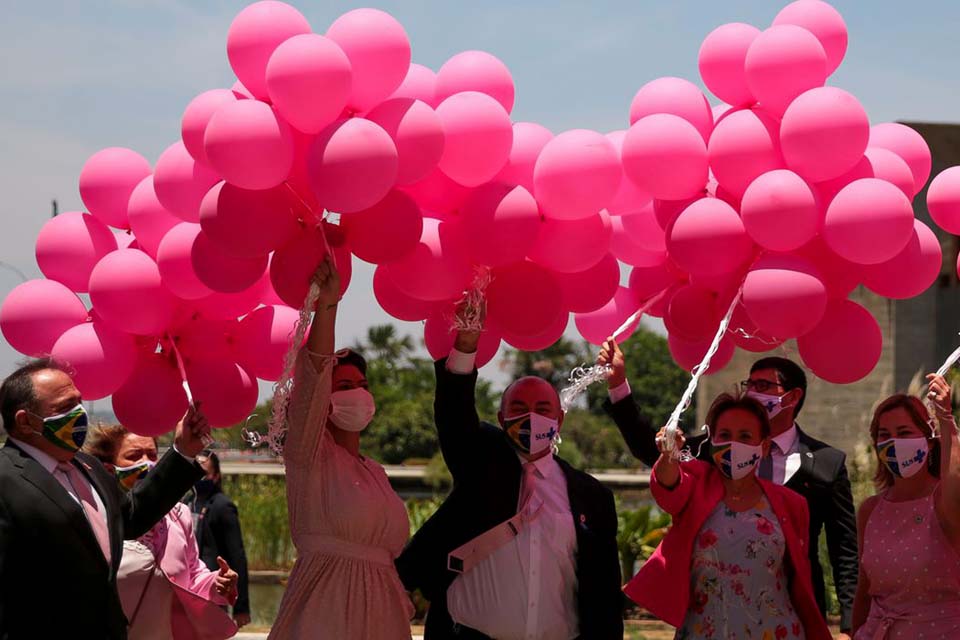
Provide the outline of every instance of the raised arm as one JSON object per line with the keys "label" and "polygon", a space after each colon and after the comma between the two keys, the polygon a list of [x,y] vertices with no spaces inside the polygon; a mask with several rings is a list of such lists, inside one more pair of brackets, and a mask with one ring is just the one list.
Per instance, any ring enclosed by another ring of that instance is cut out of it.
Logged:
{"label": "raised arm", "polygon": [[652,423],[648,417],[642,414],[630,391],[626,377],[624,356],[614,338],[610,336],[603,344],[597,359],[597,365],[610,365],[612,372],[608,379],[609,398],[604,407],[609,416],[613,419],[632,455],[647,465],[652,467],[660,456],[655,439],[655,431]]}
{"label": "raised arm", "polygon": [[928,398],[932,401],[940,433],[941,452],[940,471],[940,486],[936,503],[938,516],[952,542],[960,541],[960,446],[958,442],[957,426],[953,415],[951,387],[942,376],[931,374],[926,377],[929,381]]}
{"label": "raised arm", "polygon": [[[651,493],[660,508],[674,517],[681,512],[686,505],[691,495],[693,489],[689,474],[684,472],[679,461],[673,457],[671,453],[663,450],[663,439],[664,431],[662,428],[656,440],[661,453],[653,468],[653,472],[651,476]],[[685,439],[682,433],[676,432],[676,451],[682,449],[685,443]]]}
{"label": "raised arm", "polygon": [[320,368],[323,362],[314,358],[332,355],[334,351],[336,314],[340,298],[340,276],[329,253],[317,268],[312,280],[319,288],[319,295],[316,303],[314,319],[309,332],[306,347],[314,360],[315,365]]}

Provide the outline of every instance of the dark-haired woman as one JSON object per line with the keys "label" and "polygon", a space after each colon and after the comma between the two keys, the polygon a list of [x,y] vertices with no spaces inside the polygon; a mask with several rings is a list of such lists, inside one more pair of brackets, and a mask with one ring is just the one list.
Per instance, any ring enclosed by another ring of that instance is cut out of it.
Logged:
{"label": "dark-haired woman", "polygon": [[365,360],[351,351],[334,353],[334,336],[340,284],[336,266],[327,258],[313,276],[320,293],[307,343],[299,352],[287,422],[284,450],[291,535],[298,553],[270,638],[335,638],[345,640],[409,640],[412,605],[400,581],[394,563],[409,536],[409,524],[404,504],[389,484],[385,471],[378,463],[360,454],[360,433],[370,422],[375,412],[374,398],[367,389]]}
{"label": "dark-haired woman", "polygon": [[950,387],[941,376],[929,375],[928,396],[935,409],[939,438],[935,437],[928,410],[918,398],[900,394],[886,399],[876,410],[869,430],[879,461],[875,482],[879,493],[865,500],[858,514],[858,532],[860,537],[861,567],[853,619],[856,640],[885,640],[908,639],[943,640],[960,638],[960,447],[957,440],[957,428],[952,412]]}
{"label": "dark-haired woman", "polygon": [[[651,476],[651,490],[658,505],[673,517],[673,525],[656,550],[624,590],[630,598],[661,619],[677,627],[676,639],[722,640],[736,639],[779,640],[790,639],[827,640],[832,637],[814,599],[807,549],[809,515],[806,501],[793,491],[756,477],[757,465],[770,447],[770,424],[765,408],[756,400],[723,394],[714,402],[707,416],[712,464],[697,460],[680,462],[663,451],[663,431],[657,441],[662,451]],[[677,433],[677,449],[683,447],[683,436]]]}

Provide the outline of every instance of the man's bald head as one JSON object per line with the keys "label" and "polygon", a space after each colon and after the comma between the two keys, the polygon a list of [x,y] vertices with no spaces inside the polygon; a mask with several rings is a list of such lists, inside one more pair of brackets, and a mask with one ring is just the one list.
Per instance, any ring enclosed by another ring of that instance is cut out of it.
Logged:
{"label": "man's bald head", "polygon": [[498,417],[502,425],[504,417],[511,417],[531,413],[536,413],[554,419],[561,423],[563,418],[559,396],[555,388],[544,379],[533,376],[527,376],[518,379],[509,385],[502,395],[500,410]]}

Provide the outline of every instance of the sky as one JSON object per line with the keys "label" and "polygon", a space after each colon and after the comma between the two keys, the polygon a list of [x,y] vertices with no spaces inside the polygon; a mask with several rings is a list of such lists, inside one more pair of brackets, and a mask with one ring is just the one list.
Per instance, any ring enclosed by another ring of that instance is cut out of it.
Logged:
{"label": "sky", "polygon": [[[0,299],[22,280],[41,276],[32,253],[37,233],[50,214],[52,198],[58,200],[61,211],[82,210],[76,180],[85,159],[103,147],[123,146],[135,149],[152,162],[178,137],[182,111],[192,97],[210,88],[229,87],[234,80],[224,49],[230,20],[247,2],[191,0],[87,0],[83,1],[6,0],[0,32]],[[627,127],[630,99],[644,83],[661,76],[680,76],[700,84],[696,57],[702,39],[717,25],[740,21],[765,29],[785,2],[765,0],[669,0],[575,2],[564,0],[512,1],[403,0],[364,5],[336,0],[292,0],[319,34],[343,12],[369,5],[390,12],[404,25],[412,43],[413,61],[437,69],[452,55],[468,49],[483,49],[501,58],[511,70],[517,91],[514,121],[537,121],[557,133],[571,128],[589,128],[604,132]],[[955,65],[960,56],[960,3],[944,0],[839,0],[833,4],[847,21],[850,39],[845,61],[827,82],[857,95],[874,123],[891,120],[960,122],[960,84]],[[353,344],[371,325],[395,322],[402,332],[420,335],[420,325],[394,321],[377,306],[371,291],[372,267],[355,260],[354,281],[341,308],[338,344]],[[21,356],[0,339],[0,378],[13,370]],[[481,374],[502,383],[505,374],[490,364]]]}

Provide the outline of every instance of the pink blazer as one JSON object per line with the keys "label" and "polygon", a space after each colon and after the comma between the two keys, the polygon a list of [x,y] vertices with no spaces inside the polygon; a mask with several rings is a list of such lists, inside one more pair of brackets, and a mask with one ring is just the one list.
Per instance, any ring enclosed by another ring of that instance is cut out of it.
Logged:
{"label": "pink blazer", "polygon": [[[697,460],[681,463],[680,483],[670,491],[656,482],[655,473],[651,476],[651,491],[658,505],[673,517],[673,524],[655,552],[624,588],[625,593],[635,602],[659,618],[676,627],[682,626],[689,605],[690,593],[690,571],[694,542],[703,524],[723,497],[723,486],[720,474],[712,464]],[[764,480],[759,480],[774,513],[779,519],[786,543],[787,561],[792,570],[790,577],[790,592],[792,603],[804,627],[807,640],[831,640],[832,636],[817,606],[812,586],[808,552],[809,512],[805,499],[791,490]]]}
{"label": "pink blazer", "polygon": [[237,632],[237,628],[231,618],[220,606],[234,603],[237,596],[235,591],[228,600],[215,591],[215,582],[218,572],[209,570],[200,558],[195,537],[192,530],[192,517],[186,505],[179,503],[165,517],[167,538],[159,562],[160,568],[171,584],[175,596],[172,618],[173,637],[177,640],[221,640],[233,637]]}

